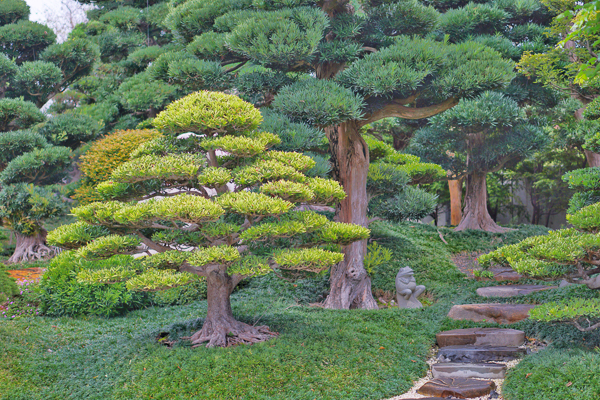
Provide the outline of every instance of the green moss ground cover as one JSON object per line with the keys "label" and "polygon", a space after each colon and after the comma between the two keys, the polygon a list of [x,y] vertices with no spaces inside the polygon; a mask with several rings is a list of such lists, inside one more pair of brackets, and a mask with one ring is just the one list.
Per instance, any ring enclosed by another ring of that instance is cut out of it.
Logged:
{"label": "green moss ground cover", "polygon": [[[270,275],[252,280],[231,296],[234,315],[244,322],[269,326],[281,335],[275,339],[254,345],[222,349],[190,349],[180,338],[200,328],[207,302],[197,301],[183,306],[153,307],[131,312],[116,318],[85,317],[71,318],[30,317],[0,322],[0,399],[373,399],[392,397],[409,389],[413,381],[424,375],[427,367],[425,361],[439,330],[470,326],[467,322],[448,321],[445,317],[451,305],[476,301],[475,289],[486,284],[465,279],[452,264],[451,254],[460,251],[484,251],[527,235],[527,231],[516,231],[503,235],[471,234],[466,245],[465,234],[439,229],[448,244],[443,243],[436,228],[424,225],[378,223],[373,226],[372,239],[393,251],[393,261],[376,266],[373,272],[374,289],[392,290],[396,271],[406,264],[415,269],[417,281],[428,287],[431,305],[419,310],[335,311],[305,306],[310,302],[320,301],[327,290],[326,276],[289,283]],[[178,341],[171,349],[155,341],[162,331],[169,333],[169,340]],[[539,329],[534,323],[521,324],[529,333]]]}

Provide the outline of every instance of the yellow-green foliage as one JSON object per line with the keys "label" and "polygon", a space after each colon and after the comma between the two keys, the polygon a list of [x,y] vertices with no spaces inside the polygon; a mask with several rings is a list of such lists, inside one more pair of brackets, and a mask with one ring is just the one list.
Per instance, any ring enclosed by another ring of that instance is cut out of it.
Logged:
{"label": "yellow-green foliage", "polygon": [[205,160],[200,156],[189,154],[176,154],[178,155],[162,156],[148,155],[136,158],[117,167],[111,174],[111,179],[121,182],[127,182],[131,183],[153,179],[170,180],[189,180],[194,178],[205,164]]}
{"label": "yellow-green foliage", "polygon": [[235,183],[242,186],[249,186],[269,181],[283,179],[297,181],[303,181],[307,177],[291,166],[275,160],[259,160],[251,165],[234,171]]}
{"label": "yellow-green foliage", "polygon": [[230,171],[224,168],[214,167],[209,167],[204,169],[201,174],[197,177],[199,185],[207,187],[212,188],[218,187],[224,185],[229,182],[232,178]]}
{"label": "yellow-green foliage", "polygon": [[86,259],[101,258],[107,258],[117,254],[129,253],[136,249],[141,244],[140,239],[134,236],[124,236],[112,234],[98,238],[77,250],[77,255],[82,258]]}
{"label": "yellow-green foliage", "polygon": [[128,161],[132,152],[141,144],[151,140],[160,136],[160,132],[153,130],[120,130],[109,134],[103,138],[93,143],[89,150],[81,156],[79,165],[84,177],[84,183],[81,187],[77,189],[74,198],[84,203],[94,201],[101,200],[94,188],[95,184],[109,179],[112,171],[120,165]]}
{"label": "yellow-green foliage", "polygon": [[367,246],[367,253],[364,260],[364,264],[366,271],[370,274],[372,274],[375,267],[389,262],[393,259],[393,254],[391,250],[384,246],[380,246],[377,242],[373,242]]}
{"label": "yellow-green foliage", "polygon": [[264,223],[253,226],[246,230],[240,235],[240,239],[254,241],[262,241],[275,238],[293,237],[302,234],[314,231],[326,225],[328,221],[326,217],[311,211],[295,211],[284,215],[280,218],[280,222],[272,223]]}
{"label": "yellow-green foliage", "polygon": [[308,178],[304,181],[314,193],[314,199],[310,202],[317,204],[324,204],[328,205],[337,203],[345,198],[346,194],[342,186],[338,182],[331,180],[318,177],[313,178]]}
{"label": "yellow-green foliage", "polygon": [[95,284],[99,283],[106,284],[116,283],[126,281],[136,275],[136,271],[134,270],[122,267],[114,267],[106,269],[100,269],[94,270],[88,269],[81,271],[77,274],[77,279],[78,283],[82,283]]}
{"label": "yellow-green foliage", "polygon": [[183,262],[190,256],[190,252],[183,252],[174,250],[172,251],[167,251],[163,253],[159,253],[148,256],[141,257],[136,260],[139,264],[139,265],[145,269],[153,268],[156,269],[176,269],[180,267]]}
{"label": "yellow-green foliage", "polygon": [[304,172],[314,167],[316,163],[312,158],[296,152],[271,151],[266,154],[262,157],[268,160],[275,160],[290,166],[299,171]]}
{"label": "yellow-green foliage", "polygon": [[210,135],[221,133],[236,135],[256,129],[262,121],[262,117],[260,113],[253,105],[240,99],[239,97],[218,92],[199,91],[178,100],[167,106],[153,121],[155,127],[168,133],[181,133],[192,132]]}
{"label": "yellow-green foliage", "polygon": [[282,199],[269,197],[263,194],[243,191],[235,193],[227,193],[221,196],[217,199],[217,203],[227,211],[249,216],[274,216],[282,214],[292,209],[294,204],[288,201]]}
{"label": "yellow-green foliage", "polygon": [[221,150],[239,157],[250,157],[255,156],[264,152],[269,148],[282,142],[278,136],[271,133],[262,132],[253,137],[238,137],[224,136],[205,140],[199,145],[206,150]]}
{"label": "yellow-green foliage", "polygon": [[314,242],[322,243],[334,243],[342,245],[347,245],[356,241],[367,239],[370,233],[370,230],[364,227],[355,224],[337,223],[327,223],[315,232]]}
{"label": "yellow-green foliage", "polygon": [[558,321],[566,322],[576,320],[581,317],[592,318],[600,318],[600,299],[583,299],[572,299],[561,301],[546,303],[537,307],[530,311],[530,319],[547,322]]}
{"label": "yellow-green foliage", "polygon": [[257,276],[266,274],[272,270],[268,263],[266,259],[262,257],[252,256],[246,256],[239,259],[231,264],[228,269],[228,274],[237,274],[251,276]]}
{"label": "yellow-green foliage", "polygon": [[187,284],[192,281],[194,277],[192,274],[184,272],[175,272],[171,270],[165,270],[149,269],[125,282],[128,290],[139,291],[154,291],[163,290]]}
{"label": "yellow-green foliage", "polygon": [[600,235],[583,233],[571,228],[551,232],[547,235],[530,237],[515,245],[504,246],[488,254],[480,256],[478,260],[484,268],[488,268],[494,264],[509,266],[519,273],[540,278],[557,278],[576,271],[578,263],[585,263],[585,260],[600,252]]}
{"label": "yellow-green foliage", "polygon": [[600,232],[600,203],[596,203],[585,207],[584,207],[572,215],[567,215],[567,220],[572,224],[578,228],[585,231],[594,232]]}
{"label": "yellow-green foliage", "polygon": [[300,270],[314,272],[320,272],[342,261],[343,259],[343,254],[329,251],[317,248],[308,248],[310,249],[292,250],[284,250],[275,255],[274,260],[278,267],[282,269]]}
{"label": "yellow-green foliage", "polygon": [[193,252],[189,258],[187,259],[190,264],[197,266],[204,266],[210,264],[216,264],[229,265],[240,258],[240,252],[235,248],[230,246],[222,245],[213,247],[201,248]]}
{"label": "yellow-green foliage", "polygon": [[310,202],[315,196],[314,192],[305,184],[282,180],[267,183],[261,186],[261,193],[272,196],[276,196],[292,202]]}
{"label": "yellow-green foliage", "polygon": [[89,243],[95,239],[110,233],[105,227],[91,225],[83,221],[77,221],[79,222],[60,226],[48,234],[46,239],[48,244],[55,246],[59,246],[65,249],[75,249],[83,246]]}

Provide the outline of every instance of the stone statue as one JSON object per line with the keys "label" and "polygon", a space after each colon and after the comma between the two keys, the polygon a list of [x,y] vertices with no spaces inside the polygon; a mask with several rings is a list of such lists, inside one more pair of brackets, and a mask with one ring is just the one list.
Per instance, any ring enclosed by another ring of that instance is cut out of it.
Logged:
{"label": "stone statue", "polygon": [[409,267],[403,267],[398,273],[395,280],[396,288],[396,295],[397,303],[399,308],[421,308],[422,306],[421,302],[416,298],[425,291],[425,286],[421,285],[416,286],[416,281],[414,277],[414,271]]}

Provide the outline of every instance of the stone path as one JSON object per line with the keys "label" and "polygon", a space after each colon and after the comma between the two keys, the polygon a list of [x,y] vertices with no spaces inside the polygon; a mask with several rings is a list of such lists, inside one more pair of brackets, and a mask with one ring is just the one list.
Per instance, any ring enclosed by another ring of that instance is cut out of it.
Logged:
{"label": "stone path", "polygon": [[432,363],[427,379],[420,381],[411,392],[390,400],[463,399],[500,399],[501,385],[509,365],[513,367],[528,350],[524,347],[525,337],[524,332],[512,329],[490,328],[471,328],[441,332],[436,335],[439,348],[436,360]]}
{"label": "stone path", "polygon": [[[440,332],[436,336],[439,349],[435,360],[429,360],[430,368],[426,377],[417,382],[411,391],[389,400],[435,400],[467,398],[484,400],[493,399],[501,399],[501,386],[507,370],[517,364],[527,352],[525,332],[513,329],[493,328],[471,328]],[[469,320],[477,322],[493,321],[502,324],[509,324],[528,318],[529,310],[536,305],[518,304],[474,304],[454,305],[447,316],[457,320]],[[509,297],[526,295],[540,291],[556,289],[556,286],[536,285],[521,285],[510,284],[477,289],[477,295],[484,297]],[[511,270],[494,270],[494,281],[516,281],[522,277]]]}

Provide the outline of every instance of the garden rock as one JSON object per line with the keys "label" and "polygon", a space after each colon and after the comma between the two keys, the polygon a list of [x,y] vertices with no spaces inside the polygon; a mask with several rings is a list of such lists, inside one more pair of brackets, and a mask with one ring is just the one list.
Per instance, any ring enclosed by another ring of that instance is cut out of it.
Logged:
{"label": "garden rock", "polygon": [[417,392],[418,394],[425,395],[443,397],[455,396],[461,398],[471,398],[483,396],[489,394],[495,387],[494,382],[474,379],[452,378],[442,378],[438,379],[434,379],[424,384]]}
{"label": "garden rock", "polygon": [[538,285],[504,285],[502,286],[495,286],[479,288],[476,290],[477,294],[482,297],[512,297],[526,295],[536,292],[554,289],[558,286]]}
{"label": "garden rock", "polygon": [[436,335],[437,342],[439,347],[472,345],[481,346],[506,346],[517,347],[524,343],[526,334],[522,331],[513,329],[489,328],[469,328],[467,329],[459,329],[441,332]]}
{"label": "garden rock", "polygon": [[448,346],[440,349],[438,353],[439,360],[443,362],[468,363],[477,363],[493,361],[507,361],[515,359],[525,355],[528,351],[524,348],[501,346]]}
{"label": "garden rock", "polygon": [[491,379],[504,379],[507,368],[505,364],[485,363],[439,363],[433,365],[431,369],[434,378],[468,378]]}
{"label": "garden rock", "polygon": [[495,322],[501,324],[510,324],[529,318],[529,311],[536,305],[518,304],[468,304],[466,305],[457,305],[453,306],[448,314],[449,318],[457,320],[470,320],[476,322],[488,321],[489,322]]}
{"label": "garden rock", "polygon": [[512,268],[490,268],[489,271],[493,273],[493,278],[481,277],[476,277],[476,281],[495,281],[499,282],[508,281],[518,281],[523,278],[523,276],[514,271]]}

